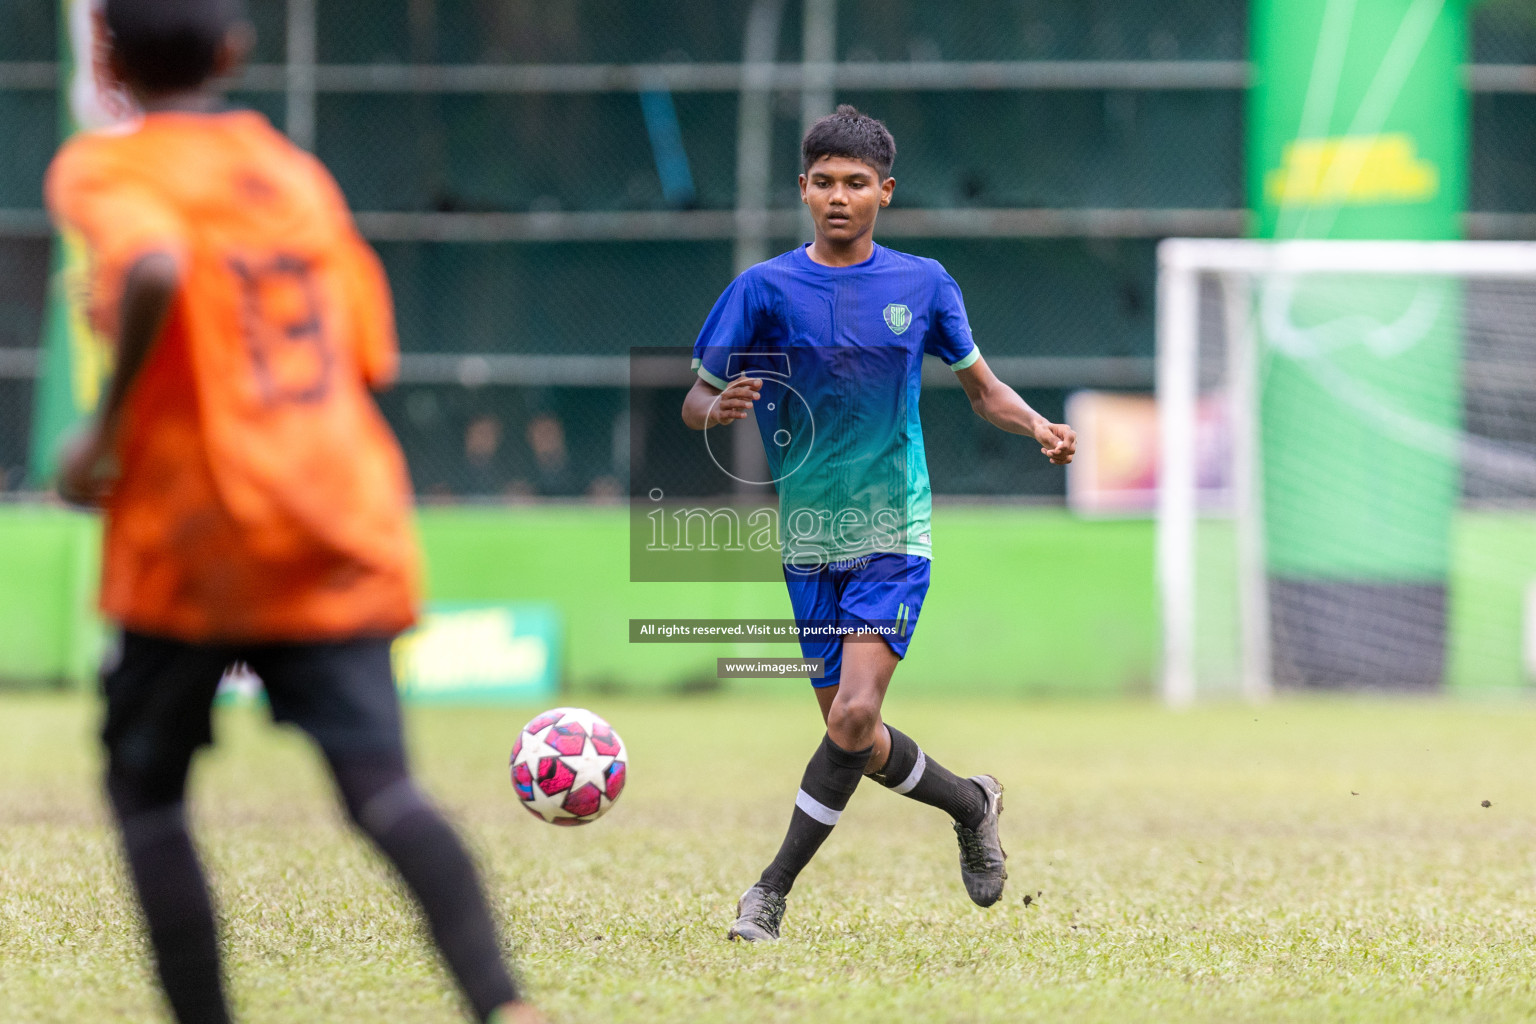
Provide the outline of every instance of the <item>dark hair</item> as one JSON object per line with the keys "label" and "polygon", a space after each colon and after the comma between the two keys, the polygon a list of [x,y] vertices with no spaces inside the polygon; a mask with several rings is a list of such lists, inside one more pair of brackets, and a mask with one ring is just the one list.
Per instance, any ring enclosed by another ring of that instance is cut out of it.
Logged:
{"label": "dark hair", "polygon": [[220,45],[231,27],[244,17],[240,0],[105,0],[105,18],[114,51],[134,84],[150,90],[164,91],[194,88],[211,77]]}
{"label": "dark hair", "polygon": [[844,157],[861,161],[876,170],[881,180],[888,178],[897,152],[893,136],[882,122],[861,112],[851,105],[838,105],[834,112],[817,120],[806,133],[802,142],[802,170],[807,171],[819,160],[829,157]]}

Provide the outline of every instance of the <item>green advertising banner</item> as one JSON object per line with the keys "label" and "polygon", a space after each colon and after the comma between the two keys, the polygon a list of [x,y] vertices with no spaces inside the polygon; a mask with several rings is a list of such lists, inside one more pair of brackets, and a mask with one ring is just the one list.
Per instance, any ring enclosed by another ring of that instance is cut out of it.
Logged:
{"label": "green advertising banner", "polygon": [[[1266,544],[1275,635],[1277,681],[1309,685],[1436,686],[1440,682],[1452,516],[1460,484],[1455,435],[1460,425],[1461,283],[1448,279],[1302,275],[1264,280],[1254,296],[1262,344],[1260,409]],[[1468,104],[1461,77],[1467,46],[1467,0],[1254,0],[1251,30],[1256,79],[1250,94],[1247,151],[1248,194],[1261,238],[1450,240],[1458,237],[1467,188]],[[1381,644],[1381,635],[1409,634],[1406,644]]]}
{"label": "green advertising banner", "polygon": [[1461,72],[1467,55],[1467,0],[1254,0],[1251,30],[1256,79],[1248,97],[1248,198],[1258,217],[1257,234],[1265,238],[1439,239],[1459,238],[1468,167],[1468,105]]}
{"label": "green advertising banner", "polygon": [[[42,344],[43,370],[35,393],[28,466],[30,484],[43,487],[54,474],[57,447],[62,436],[95,408],[111,369],[111,348],[92,329],[85,314],[85,292],[90,256],[84,239],[66,231],[55,238]],[[105,127],[135,116],[131,100],[111,87],[106,77],[102,41],[106,36],[98,0],[60,0],[60,136],[67,139],[79,130]]]}
{"label": "green advertising banner", "polygon": [[561,676],[562,618],[558,607],[548,603],[434,602],[429,606],[417,626],[394,641],[392,659],[402,699],[412,703],[496,704],[538,703],[557,694]]}

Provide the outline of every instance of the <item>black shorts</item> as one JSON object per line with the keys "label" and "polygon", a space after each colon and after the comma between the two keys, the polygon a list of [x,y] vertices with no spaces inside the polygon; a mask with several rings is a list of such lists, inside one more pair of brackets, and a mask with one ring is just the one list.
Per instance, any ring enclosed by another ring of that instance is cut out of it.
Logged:
{"label": "black shorts", "polygon": [[244,661],[262,679],[274,721],[294,724],[314,738],[328,756],[404,755],[400,709],[390,661],[390,638],[371,637],[312,643],[200,644],[124,631],[119,651],[109,656],[102,675],[106,712],[102,735],[113,771],[154,775],[184,773],[196,748],[212,743],[211,708],[220,679],[229,665]]}

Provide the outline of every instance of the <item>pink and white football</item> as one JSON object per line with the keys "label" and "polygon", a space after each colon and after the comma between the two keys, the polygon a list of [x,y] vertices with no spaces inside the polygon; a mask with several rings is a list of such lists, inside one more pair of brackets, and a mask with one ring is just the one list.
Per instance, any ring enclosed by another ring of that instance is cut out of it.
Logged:
{"label": "pink and white football", "polygon": [[542,712],[523,727],[511,751],[511,781],[525,809],[553,825],[572,826],[590,823],[605,814],[623,790],[627,773],[627,751],[621,738],[604,719],[587,709],[564,707]]}

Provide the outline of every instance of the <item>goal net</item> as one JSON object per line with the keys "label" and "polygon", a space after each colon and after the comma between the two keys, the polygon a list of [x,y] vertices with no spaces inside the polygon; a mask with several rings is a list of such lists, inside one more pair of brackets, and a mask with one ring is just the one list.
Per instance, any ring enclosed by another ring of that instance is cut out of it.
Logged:
{"label": "goal net", "polygon": [[1536,244],[1497,242],[1279,242],[1172,239],[1159,249],[1157,384],[1159,449],[1158,574],[1163,640],[1162,693],[1174,705],[1221,693],[1261,699],[1274,688],[1514,689],[1531,683],[1536,641]]}

